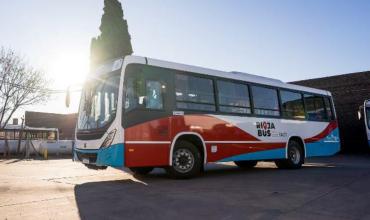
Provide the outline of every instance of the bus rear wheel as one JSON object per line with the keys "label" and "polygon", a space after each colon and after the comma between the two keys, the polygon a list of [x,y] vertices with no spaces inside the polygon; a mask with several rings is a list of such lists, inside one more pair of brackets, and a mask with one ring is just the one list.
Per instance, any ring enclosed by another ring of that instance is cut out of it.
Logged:
{"label": "bus rear wheel", "polygon": [[304,163],[304,155],[302,146],[296,141],[294,140],[290,140],[288,146],[288,150],[287,154],[288,158],[283,160],[279,160],[275,161],[276,166],[281,169],[297,169],[301,168],[303,163]]}
{"label": "bus rear wheel", "polygon": [[196,176],[200,173],[202,166],[201,155],[199,151],[195,145],[187,141],[177,141],[173,151],[172,160],[172,165],[166,168],[167,173],[173,178],[179,179],[183,179],[190,178]]}
{"label": "bus rear wheel", "polygon": [[152,167],[130,167],[129,169],[135,174],[141,175],[145,175],[151,172],[154,168]]}
{"label": "bus rear wheel", "polygon": [[257,161],[234,161],[234,162],[239,168],[246,169],[252,168],[256,166],[257,165]]}

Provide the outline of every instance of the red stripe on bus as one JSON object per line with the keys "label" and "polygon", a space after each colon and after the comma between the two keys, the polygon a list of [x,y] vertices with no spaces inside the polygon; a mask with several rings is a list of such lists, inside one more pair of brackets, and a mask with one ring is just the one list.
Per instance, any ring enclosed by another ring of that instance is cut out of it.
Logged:
{"label": "red stripe on bus", "polygon": [[328,135],[334,130],[338,127],[337,121],[333,121],[328,124],[328,125],[323,131],[316,135],[312,137],[304,139],[305,143],[309,143],[318,141],[324,138]]}
{"label": "red stripe on bus", "polygon": [[[226,143],[222,143],[220,144],[207,144],[207,150],[208,162],[213,162],[221,160],[225,158],[234,156],[242,154],[250,153],[267,150],[277,149],[281,148],[285,148],[286,144],[287,143],[244,143],[240,144]],[[213,153],[211,152],[212,146],[217,146],[217,152]]]}

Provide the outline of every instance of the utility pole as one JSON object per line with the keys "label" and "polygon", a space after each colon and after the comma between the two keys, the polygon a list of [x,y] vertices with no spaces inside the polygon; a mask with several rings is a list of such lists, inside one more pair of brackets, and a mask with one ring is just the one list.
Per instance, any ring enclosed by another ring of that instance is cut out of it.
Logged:
{"label": "utility pole", "polygon": [[21,127],[18,140],[17,153],[18,154],[19,154],[21,143],[22,137],[23,137],[24,121],[25,119],[23,115],[21,118],[21,119],[22,120]]}

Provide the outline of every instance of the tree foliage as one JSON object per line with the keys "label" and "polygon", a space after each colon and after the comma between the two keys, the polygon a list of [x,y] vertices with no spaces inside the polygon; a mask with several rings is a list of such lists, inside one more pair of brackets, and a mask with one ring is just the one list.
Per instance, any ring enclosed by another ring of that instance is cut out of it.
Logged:
{"label": "tree foliage", "polygon": [[22,107],[41,103],[47,100],[49,96],[47,85],[48,83],[45,79],[44,74],[28,65],[23,58],[10,49],[0,48],[0,128],[4,128],[15,112]]}
{"label": "tree foliage", "polygon": [[101,34],[97,37],[92,39],[91,44],[91,49],[90,62],[92,68],[106,61],[115,58],[133,54],[131,43],[131,38],[128,29],[127,21],[123,17],[123,12],[121,3],[117,0],[104,0],[104,13],[101,20],[100,30]]}

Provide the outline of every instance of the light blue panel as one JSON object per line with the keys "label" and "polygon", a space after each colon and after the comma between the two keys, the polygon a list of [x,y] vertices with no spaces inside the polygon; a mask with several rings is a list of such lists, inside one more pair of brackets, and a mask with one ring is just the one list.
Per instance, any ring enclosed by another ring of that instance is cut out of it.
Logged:
{"label": "light blue panel", "polygon": [[285,148],[282,148],[278,149],[268,150],[256,152],[238,155],[222,159],[218,162],[238,161],[245,160],[261,160],[278,159],[282,159],[286,157],[286,153]]}
{"label": "light blue panel", "polygon": [[311,143],[306,143],[306,155],[307,157],[318,156],[329,156],[334,154],[340,151],[340,147],[339,132],[338,128],[334,130],[327,136],[321,140]]}
{"label": "light blue panel", "polygon": [[93,154],[97,154],[97,158],[96,165],[99,166],[103,166],[122,167],[124,164],[124,147],[123,143],[118,144],[112,145],[106,148],[96,150],[82,149],[76,149],[75,147],[75,152],[79,152],[89,154],[89,153]]}
{"label": "light blue panel", "polygon": [[99,166],[103,166],[122,167],[123,165],[124,159],[124,148],[123,144],[116,144],[108,147],[107,148],[99,149],[98,154],[97,160],[96,164]]}

